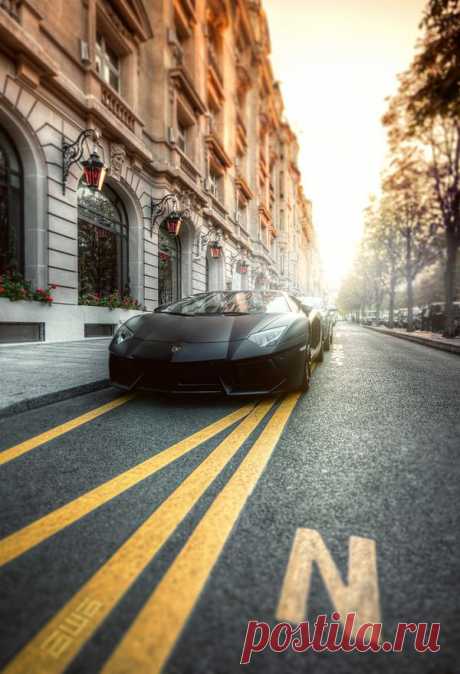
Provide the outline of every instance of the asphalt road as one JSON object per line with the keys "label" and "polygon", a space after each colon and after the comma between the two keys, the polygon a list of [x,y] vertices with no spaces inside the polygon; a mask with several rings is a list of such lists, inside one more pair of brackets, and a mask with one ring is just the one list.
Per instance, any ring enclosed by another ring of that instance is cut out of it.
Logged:
{"label": "asphalt road", "polygon": [[[315,372],[309,393],[263,403],[221,399],[121,398],[110,389],[0,420],[0,536],[0,666],[9,674],[97,673],[112,674],[231,674],[235,672],[341,674],[458,674],[460,670],[460,413],[460,357],[339,323],[333,348]],[[249,666],[239,666],[248,620],[256,620],[274,627],[279,620],[314,622],[319,614],[356,611],[362,621],[383,622],[383,639],[391,640],[399,622],[441,623],[440,650],[436,653],[415,653],[410,634],[402,653],[324,653],[263,650],[253,654]]]}

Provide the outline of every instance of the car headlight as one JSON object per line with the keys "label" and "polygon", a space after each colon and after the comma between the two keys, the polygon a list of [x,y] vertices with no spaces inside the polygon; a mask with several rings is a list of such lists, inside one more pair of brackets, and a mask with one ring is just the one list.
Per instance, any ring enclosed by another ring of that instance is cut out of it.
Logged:
{"label": "car headlight", "polygon": [[248,338],[251,341],[261,347],[266,347],[275,345],[279,340],[281,336],[287,328],[284,326],[282,327],[274,328],[265,330],[249,335]]}
{"label": "car headlight", "polygon": [[125,324],[119,327],[115,334],[113,344],[118,345],[122,343],[128,339],[133,336],[133,333]]}

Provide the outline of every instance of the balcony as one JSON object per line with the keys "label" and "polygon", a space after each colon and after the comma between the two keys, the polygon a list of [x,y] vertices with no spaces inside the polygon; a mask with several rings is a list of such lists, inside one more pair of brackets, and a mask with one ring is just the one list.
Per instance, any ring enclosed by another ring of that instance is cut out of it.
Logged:
{"label": "balcony", "polygon": [[208,66],[213,72],[213,74],[218,81],[221,86],[223,86],[223,79],[218,57],[216,52],[213,46],[210,43],[208,46]]}
{"label": "balcony", "polygon": [[179,148],[176,148],[180,156],[180,168],[187,176],[193,180],[193,182],[197,182],[202,173],[199,170],[187,155]]}
{"label": "balcony", "polygon": [[134,114],[126,104],[122,100],[117,93],[107,86],[102,83],[101,90],[101,96],[102,104],[130,130],[134,133],[135,129],[135,124],[136,118]]}
{"label": "balcony", "polygon": [[217,110],[221,108],[225,98],[222,73],[217,55],[212,45],[208,45],[208,103]]}
{"label": "balcony", "polygon": [[236,134],[237,148],[243,156],[246,152],[248,144],[247,137],[247,130],[240,111],[237,109],[236,118]]}

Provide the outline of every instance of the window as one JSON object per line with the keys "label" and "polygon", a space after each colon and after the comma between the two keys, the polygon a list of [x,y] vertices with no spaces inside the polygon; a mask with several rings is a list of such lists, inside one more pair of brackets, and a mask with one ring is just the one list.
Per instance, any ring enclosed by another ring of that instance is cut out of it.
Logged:
{"label": "window", "polygon": [[158,265],[159,293],[159,303],[160,305],[176,301],[180,298],[180,278],[181,256],[180,241],[178,237],[170,234],[167,230],[163,222],[159,229],[159,246]]}
{"label": "window", "polygon": [[106,38],[98,32],[96,42],[96,69],[100,77],[108,84],[120,94],[120,57],[108,46]]}
{"label": "window", "polygon": [[217,199],[221,199],[221,193],[220,195],[221,189],[220,190],[221,182],[221,176],[211,165],[209,172],[209,178],[208,176],[209,183],[209,192]]}
{"label": "window", "polygon": [[23,182],[22,169],[19,158],[13,145],[7,136],[0,130],[0,275],[7,271],[23,272],[23,220],[22,216],[23,188]]}
{"label": "window", "polygon": [[177,145],[186,155],[187,151],[187,128],[178,121],[177,128]]}
{"label": "window", "polygon": [[78,190],[78,247],[79,291],[80,299],[92,294],[97,294],[102,297],[110,295],[113,291],[129,292],[128,283],[128,222],[125,209],[121,201],[113,190],[106,184],[102,192],[94,191],[85,186],[81,185]]}
{"label": "window", "polygon": [[238,218],[238,224],[245,229],[247,228],[247,208],[246,204],[241,204],[239,205]]}

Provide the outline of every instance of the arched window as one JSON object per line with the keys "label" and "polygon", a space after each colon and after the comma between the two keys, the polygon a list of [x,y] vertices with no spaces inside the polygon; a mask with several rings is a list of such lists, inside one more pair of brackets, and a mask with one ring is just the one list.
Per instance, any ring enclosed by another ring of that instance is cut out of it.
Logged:
{"label": "arched window", "polygon": [[168,232],[164,223],[162,223],[159,229],[159,248],[158,261],[159,271],[158,275],[159,281],[159,305],[175,301],[181,298],[180,290],[181,278],[180,279],[181,258],[180,239]]}
{"label": "arched window", "polygon": [[105,185],[102,192],[93,190],[81,184],[78,190],[78,239],[79,293],[81,297],[91,293],[106,296],[115,291],[122,293],[129,292],[128,265],[128,220],[123,204],[113,189]]}
{"label": "arched window", "polygon": [[23,247],[23,174],[19,157],[12,143],[4,132],[0,128],[0,275],[9,270],[22,273],[24,264]]}

